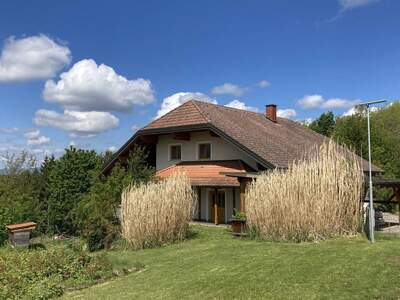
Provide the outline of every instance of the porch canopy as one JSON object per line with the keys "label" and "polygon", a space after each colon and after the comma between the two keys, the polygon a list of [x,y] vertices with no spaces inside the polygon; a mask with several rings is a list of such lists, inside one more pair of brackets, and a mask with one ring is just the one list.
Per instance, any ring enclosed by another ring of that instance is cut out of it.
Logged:
{"label": "porch canopy", "polygon": [[192,186],[204,186],[239,187],[240,183],[237,177],[224,176],[225,173],[245,174],[254,171],[253,169],[241,160],[223,160],[219,161],[183,161],[156,172],[156,176],[162,178],[167,177],[176,172],[184,172],[188,177]]}

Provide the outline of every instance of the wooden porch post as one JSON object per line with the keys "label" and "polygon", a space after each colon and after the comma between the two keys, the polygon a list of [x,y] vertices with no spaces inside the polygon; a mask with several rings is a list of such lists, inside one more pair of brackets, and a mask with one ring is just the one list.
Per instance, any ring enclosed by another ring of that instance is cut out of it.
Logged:
{"label": "wooden porch post", "polygon": [[214,221],[215,225],[218,225],[218,207],[217,203],[218,191],[216,187],[214,190]]}
{"label": "wooden porch post", "polygon": [[241,212],[245,212],[245,206],[246,208],[245,199],[245,194],[247,185],[249,181],[249,179],[245,178],[241,178],[240,181],[240,210]]}
{"label": "wooden porch post", "polygon": [[198,190],[198,195],[197,193],[198,199],[198,218],[200,222],[201,218],[201,188],[199,185]]}
{"label": "wooden porch post", "polygon": [[400,187],[396,187],[398,188],[394,188],[394,192],[397,200],[398,201],[399,217],[399,226],[400,224]]}

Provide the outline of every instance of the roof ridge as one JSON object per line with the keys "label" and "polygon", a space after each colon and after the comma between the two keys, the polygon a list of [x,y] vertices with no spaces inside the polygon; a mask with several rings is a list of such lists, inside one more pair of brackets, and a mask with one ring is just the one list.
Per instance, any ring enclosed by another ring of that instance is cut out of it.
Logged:
{"label": "roof ridge", "polygon": [[196,102],[202,102],[197,100],[191,99],[193,100],[189,100],[195,107],[199,112],[203,118],[207,123],[210,123],[211,121],[210,119],[206,117],[206,116],[199,107]]}
{"label": "roof ridge", "polygon": [[243,109],[231,107],[226,106],[226,105],[210,103],[211,102],[207,102],[196,100],[192,100],[190,101],[197,102],[198,102],[215,106],[230,110],[240,111],[260,115],[264,115],[264,113],[260,112],[256,112]]}
{"label": "roof ridge", "polygon": [[[160,120],[161,120],[171,113],[185,105],[190,102],[197,108],[204,119],[204,116],[199,109],[193,102],[193,100],[189,100],[182,104],[169,111],[163,115],[158,118],[155,119],[141,128],[139,129],[141,130],[147,127],[148,127],[154,123],[159,121]],[[206,120],[208,123],[207,119]]]}

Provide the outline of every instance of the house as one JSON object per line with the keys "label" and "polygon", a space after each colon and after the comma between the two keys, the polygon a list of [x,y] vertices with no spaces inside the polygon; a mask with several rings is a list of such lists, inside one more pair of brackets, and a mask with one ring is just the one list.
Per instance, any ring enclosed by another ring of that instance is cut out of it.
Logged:
{"label": "house", "polygon": [[[301,158],[307,150],[328,140],[327,138],[308,129],[297,122],[284,118],[277,117],[277,105],[267,105],[265,113],[257,113],[193,100],[187,102],[163,116],[153,121],[135,133],[115,154],[109,163],[104,167],[103,172],[107,173],[117,161],[124,161],[135,144],[146,147],[149,153],[148,163],[155,167],[157,176],[162,178],[178,171],[184,171],[189,178],[192,185],[198,194],[198,205],[193,219],[218,223],[227,223],[235,210],[245,211],[245,201],[244,196],[247,183],[255,177],[259,172],[275,168],[285,169],[293,161]],[[363,169],[368,170],[367,162],[362,160]],[[378,168],[374,167],[373,172],[380,172]]]}

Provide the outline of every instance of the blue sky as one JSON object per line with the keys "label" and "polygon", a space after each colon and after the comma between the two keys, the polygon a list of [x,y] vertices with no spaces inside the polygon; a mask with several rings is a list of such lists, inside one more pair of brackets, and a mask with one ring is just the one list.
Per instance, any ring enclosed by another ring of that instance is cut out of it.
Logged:
{"label": "blue sky", "polygon": [[190,98],[262,112],[265,104],[277,103],[280,115],[297,120],[313,119],[328,109],[339,115],[345,113],[359,101],[382,99],[393,101],[399,98],[400,74],[400,1],[393,0],[215,1],[15,1],[3,1],[0,5],[0,153],[28,150],[41,157],[47,153],[58,154],[70,144],[99,151],[118,148],[140,127]]}

